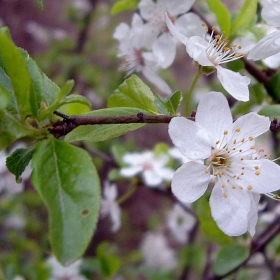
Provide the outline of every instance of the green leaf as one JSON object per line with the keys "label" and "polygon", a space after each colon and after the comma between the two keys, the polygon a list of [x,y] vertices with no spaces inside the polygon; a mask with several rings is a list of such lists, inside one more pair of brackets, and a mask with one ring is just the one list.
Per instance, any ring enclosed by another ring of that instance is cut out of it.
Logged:
{"label": "green leaf", "polygon": [[280,104],[275,104],[271,105],[268,105],[263,107],[258,113],[258,114],[269,117],[271,119],[275,118],[280,119]]}
{"label": "green leaf", "polygon": [[233,242],[232,238],[228,236],[219,229],[216,223],[212,217],[208,199],[206,195],[205,195],[199,199],[195,204],[197,212],[201,227],[201,230],[206,238],[208,240],[214,243],[221,245],[227,244]]}
{"label": "green leaf", "polygon": [[81,104],[88,106],[90,109],[91,105],[91,104],[87,98],[81,95],[76,94],[72,94],[72,95],[67,96],[62,99],[59,104],[59,107],[66,104],[78,103]]}
{"label": "green leaf", "polygon": [[30,97],[30,76],[28,72],[27,67],[19,49],[15,46],[11,40],[7,37],[4,34],[0,33],[0,55],[5,66],[6,73],[10,79],[12,84],[16,102],[16,107],[18,112],[24,120],[26,116],[31,114]]}
{"label": "green leaf", "polygon": [[16,181],[19,182],[20,182],[20,177],[29,163],[35,151],[35,146],[29,148],[28,149],[20,148],[16,150],[10,155],[7,157],[6,162],[7,167],[11,173],[15,175],[16,177]]}
{"label": "green leaf", "polygon": [[[42,106],[45,110],[57,102],[58,96],[60,92],[60,88],[47,77],[40,69],[35,62],[24,49],[20,49],[22,56],[24,59],[28,68],[29,73],[31,77],[31,87],[30,91],[31,99],[31,105],[33,116],[37,117],[41,110]],[[52,115],[52,110],[49,110],[49,115]]]}
{"label": "green leaf", "polygon": [[157,108],[160,113],[165,114],[175,115],[180,104],[182,100],[182,93],[179,91],[177,91],[172,94],[172,95],[165,99],[163,99],[158,95],[157,95],[155,100],[155,104]]}
{"label": "green leaf", "polygon": [[125,80],[114,92],[108,99],[108,107],[129,107],[140,108],[148,111],[153,114],[159,113],[154,103],[155,98],[152,92],[148,86],[142,82],[142,80],[135,75],[132,76]]}
{"label": "green leaf", "polygon": [[272,76],[268,83],[264,85],[268,93],[273,99],[276,102],[280,102],[280,72],[277,72],[276,74]]}
{"label": "green leaf", "polygon": [[0,83],[0,110],[4,109],[9,105],[11,97],[10,98],[10,94]]}
{"label": "green leaf", "polygon": [[21,124],[15,116],[5,111],[0,111],[0,150],[5,148],[11,144],[15,141],[23,137],[30,135],[32,135],[32,131],[27,129],[26,127]]}
{"label": "green leaf", "polygon": [[206,0],[207,3],[210,8],[214,13],[215,14],[219,25],[221,30],[225,32],[225,36],[228,36],[230,31],[231,25],[231,15],[229,11],[225,5],[219,0]]}
{"label": "green leaf", "polygon": [[229,272],[245,261],[248,258],[250,250],[248,247],[243,246],[234,243],[223,246],[218,253],[214,263],[214,270],[217,275],[223,275]]}
{"label": "green leaf", "polygon": [[49,215],[49,222],[50,240],[53,252],[58,260],[64,265],[69,265],[81,257],[86,249],[95,229],[100,205],[100,184],[98,175],[90,157],[86,151],[62,141],[51,138],[38,143],[32,161],[33,172],[31,179],[33,184],[40,194],[48,209]]}
{"label": "green leaf", "polygon": [[[135,130],[139,128],[144,126],[146,124],[106,124],[102,125],[86,125],[80,126],[76,128],[65,136],[65,141],[72,142],[86,140],[86,141],[97,142],[102,141],[123,135],[129,131]],[[139,113],[140,111],[144,113],[150,113],[145,111],[138,108],[128,108],[124,107],[124,108],[119,107],[117,108],[109,108],[98,110],[93,111],[84,115],[87,116],[112,116],[133,115]]]}
{"label": "green leaf", "polygon": [[102,274],[107,277],[113,276],[118,270],[121,262],[120,259],[115,256],[111,253],[110,252],[110,244],[105,242],[102,242],[97,248],[97,256],[99,261]]}
{"label": "green leaf", "polygon": [[41,10],[42,8],[43,10],[43,0],[37,0],[37,3]]}
{"label": "green leaf", "polygon": [[140,0],[121,0],[114,4],[114,5],[111,10],[111,14],[116,14],[123,11],[128,10],[133,10],[137,9],[139,1]]}
{"label": "green leaf", "polygon": [[54,102],[41,112],[38,118],[41,120],[42,120],[48,117],[59,107],[67,103],[63,103],[62,100],[63,99],[70,93],[74,85],[74,81],[72,80],[68,80],[60,91],[59,91],[57,96]]}
{"label": "green leaf", "polygon": [[237,15],[232,25],[231,29],[231,33],[235,31],[240,29],[249,27],[256,14],[258,0],[246,0],[243,5],[241,9]]}

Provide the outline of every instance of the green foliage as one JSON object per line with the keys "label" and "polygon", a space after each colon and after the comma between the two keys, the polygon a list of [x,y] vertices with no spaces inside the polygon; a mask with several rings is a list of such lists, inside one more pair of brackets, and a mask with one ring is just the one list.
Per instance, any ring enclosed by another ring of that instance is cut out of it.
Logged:
{"label": "green foliage", "polygon": [[[145,124],[130,124],[114,124],[92,125],[86,125],[80,126],[76,128],[65,136],[65,141],[71,142],[85,140],[95,142],[104,141],[124,134],[128,132],[128,131],[132,131],[144,126]],[[140,109],[136,108],[121,107],[117,108],[111,108],[96,110],[85,114],[85,116],[119,116],[134,115],[139,113]],[[143,109],[141,112],[146,113]]]}
{"label": "green foliage", "polygon": [[69,144],[51,137],[51,138],[38,143],[36,149],[32,162],[33,171],[31,179],[34,185],[40,194],[48,209],[49,213],[49,222],[50,240],[54,254],[63,265],[68,265],[79,259],[84,252],[93,234],[97,221],[100,203],[100,185],[97,173],[90,157],[85,151]]}
{"label": "green foliage", "polygon": [[240,29],[249,27],[256,14],[257,8],[258,0],[246,0],[243,5],[241,9],[234,20],[231,27],[231,33],[235,31]]}
{"label": "green foliage", "polygon": [[273,99],[276,102],[280,102],[280,72],[276,72],[278,73],[274,74],[267,84],[264,85],[268,93]]}
{"label": "green foliage", "polygon": [[268,105],[263,107],[258,113],[261,115],[263,115],[269,117],[271,119],[275,118],[280,119],[280,104],[274,104],[272,105]]}
{"label": "green foliage", "polygon": [[0,35],[0,56],[4,65],[4,70],[11,81],[13,89],[15,100],[17,113],[21,116],[22,119],[31,114],[30,91],[30,84],[31,82],[29,73],[24,60],[19,49],[15,46],[9,37],[1,32]]}
{"label": "green foliage", "polygon": [[111,14],[116,14],[126,10],[133,10],[137,9],[139,1],[140,0],[120,0],[116,3],[115,3],[111,10]]}
{"label": "green foliage", "polygon": [[219,275],[223,275],[229,272],[236,267],[242,263],[248,258],[250,250],[248,247],[243,246],[234,243],[223,246],[218,253],[214,263],[214,269],[215,273]]}
{"label": "green foliage", "polygon": [[135,75],[133,75],[127,79],[120,85],[108,99],[108,107],[126,107],[139,108],[139,110],[145,110],[153,114],[157,114],[158,111],[154,103],[155,98],[152,92],[148,86],[142,82],[142,80]]}
{"label": "green foliage", "polygon": [[177,113],[177,110],[182,100],[182,94],[180,91],[176,91],[171,95],[165,99],[164,99],[158,95],[156,96],[155,100],[155,104],[158,110],[161,114],[165,114],[174,115]]}
{"label": "green foliage", "polygon": [[210,8],[214,13],[217,19],[219,25],[221,29],[221,31],[224,31],[226,36],[228,36],[231,28],[231,15],[226,6],[219,0],[206,0],[207,3]]}
{"label": "green foliage", "polygon": [[0,110],[4,109],[9,105],[10,101],[10,95],[8,91],[0,84]]}
{"label": "green foliage", "polygon": [[121,260],[115,256],[111,251],[110,253],[110,248],[112,248],[109,243],[103,242],[97,248],[97,255],[99,262],[102,274],[107,277],[112,277],[118,270],[120,266],[121,262]]}
{"label": "green foliage", "polygon": [[40,8],[43,9],[43,0],[37,0],[37,3]]}
{"label": "green foliage", "polygon": [[222,245],[227,244],[233,242],[232,238],[228,236],[219,229],[216,223],[212,217],[209,202],[205,194],[204,196],[199,199],[196,203],[196,208],[201,228],[201,230],[203,233],[206,239],[217,244]]}
{"label": "green foliage", "polygon": [[35,146],[33,146],[27,149],[22,148],[15,150],[12,154],[7,157],[6,162],[7,167],[11,173],[15,175],[16,176],[16,180],[17,182],[20,181],[20,177],[21,175],[24,171],[26,167],[29,163],[32,158],[33,154],[35,151]]}

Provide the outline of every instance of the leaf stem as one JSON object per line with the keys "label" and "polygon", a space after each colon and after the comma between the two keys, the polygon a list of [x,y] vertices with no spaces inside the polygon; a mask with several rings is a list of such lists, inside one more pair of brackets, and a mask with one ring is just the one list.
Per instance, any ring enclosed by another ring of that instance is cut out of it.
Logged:
{"label": "leaf stem", "polygon": [[190,89],[187,95],[186,104],[186,113],[185,111],[186,116],[189,116],[191,112],[190,113],[190,108],[191,98],[192,94],[197,82],[200,77],[202,73],[201,70],[201,66],[199,66],[199,69],[193,81]]}
{"label": "leaf stem", "polygon": [[120,197],[117,201],[118,204],[120,204],[124,202],[134,194],[137,188],[137,186],[135,185],[130,185],[126,193]]}

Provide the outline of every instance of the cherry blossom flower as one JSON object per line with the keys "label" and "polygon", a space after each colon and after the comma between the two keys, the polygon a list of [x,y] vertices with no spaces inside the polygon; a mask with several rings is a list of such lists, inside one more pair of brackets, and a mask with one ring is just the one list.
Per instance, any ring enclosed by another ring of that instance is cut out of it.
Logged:
{"label": "cherry blossom flower", "polygon": [[169,160],[169,155],[163,153],[158,155],[151,151],[146,151],[142,153],[132,153],[126,154],[123,158],[124,163],[128,164],[128,167],[124,167],[120,170],[120,174],[125,177],[132,177],[138,174],[142,174],[143,179],[145,184],[150,187],[157,187],[166,180],[170,181],[174,173],[173,169],[166,167]]}
{"label": "cherry blossom flower", "polygon": [[150,30],[146,28],[141,18],[138,14],[134,14],[131,29],[126,23],[121,23],[116,29],[112,37],[119,41],[119,57],[122,58],[122,63],[119,69],[126,72],[127,76],[135,72],[140,72],[152,83],[156,86],[164,93],[168,95],[172,93],[172,91],[164,80],[158,76],[157,72],[162,68],[166,68],[166,64],[165,60],[169,58],[168,51],[162,53],[165,54],[159,58],[159,49],[159,45],[166,47],[159,41],[152,45],[153,41],[153,36]]}
{"label": "cherry blossom flower", "polygon": [[104,184],[103,193],[103,197],[101,203],[101,210],[100,212],[101,216],[106,217],[104,216],[109,216],[111,220],[112,226],[111,228],[112,232],[116,232],[120,229],[121,225],[121,209],[119,205],[116,201],[118,193],[117,187],[116,184],[110,184],[107,180]]}
{"label": "cherry blossom flower", "polygon": [[182,43],[186,45],[186,50],[189,55],[193,60],[197,62],[202,66],[212,66],[217,72],[217,76],[225,90],[235,98],[241,101],[249,101],[249,92],[248,85],[250,82],[249,78],[240,74],[222,67],[219,65],[241,58],[243,55],[235,52],[235,48],[237,48],[240,46],[227,47],[229,41],[222,38],[223,36],[217,35],[213,35],[215,29],[213,28],[210,38],[206,41],[206,35],[203,37],[197,36],[193,36],[189,38],[182,33],[171,21],[167,15],[166,18],[166,22],[169,29],[171,33],[181,41]]}
{"label": "cherry blossom flower", "polygon": [[140,249],[143,255],[145,265],[153,269],[173,269],[177,266],[177,261],[175,256],[175,252],[168,246],[166,238],[161,232],[147,232],[144,236],[141,245]]}
{"label": "cherry blossom flower", "polygon": [[177,203],[173,206],[172,212],[169,214],[168,219],[168,226],[173,235],[177,241],[183,244],[187,243],[188,237],[188,232],[190,232],[193,228],[196,222],[196,221],[195,217],[186,211]]}
{"label": "cherry blossom flower", "polygon": [[[210,205],[213,218],[221,229],[227,234],[233,236],[241,235],[247,231],[254,236],[257,219],[258,203],[261,194],[274,195],[269,192],[279,190],[280,167],[269,159],[256,157],[255,138],[268,130],[270,125],[269,119],[253,112],[239,118],[233,124],[231,113],[226,99],[220,92],[208,92],[201,100],[198,106],[195,123],[183,117],[174,117],[169,124],[169,134],[174,144],[185,156],[194,161],[183,164],[175,173],[171,183],[172,193],[180,200],[185,203],[190,203],[202,196],[211,182],[214,184],[210,200]],[[195,161],[199,159],[204,160],[204,164]]]}
{"label": "cherry blossom flower", "polygon": [[[274,31],[266,36],[258,42],[254,48],[250,51],[248,55],[248,59],[251,59],[255,61],[258,60],[267,58],[280,52],[280,33],[279,29],[275,29]],[[263,7],[262,12],[262,16],[266,21],[266,22],[274,27],[279,28],[280,26],[280,1],[270,0],[262,0]]]}
{"label": "cherry blossom flower", "polygon": [[52,256],[48,258],[46,262],[49,267],[50,267],[51,271],[51,275],[50,280],[61,280],[65,279],[72,280],[84,280],[88,279],[84,276],[80,274],[80,270],[81,260],[79,260],[67,267],[62,266],[56,259],[54,256]]}
{"label": "cherry blossom flower", "polygon": [[178,0],[174,1],[166,0],[159,0],[155,2],[151,0],[141,0],[139,4],[139,8],[141,16],[147,21],[146,30],[149,30],[155,36],[154,40],[155,50],[155,55],[159,61],[162,61],[163,68],[170,66],[174,60],[176,53],[176,42],[173,37],[170,33],[166,25],[165,14],[166,13],[171,17],[174,24],[180,30],[188,37],[196,34],[199,29],[203,31],[201,26],[202,22],[200,18],[196,14],[192,13],[187,13],[195,1],[196,0]]}

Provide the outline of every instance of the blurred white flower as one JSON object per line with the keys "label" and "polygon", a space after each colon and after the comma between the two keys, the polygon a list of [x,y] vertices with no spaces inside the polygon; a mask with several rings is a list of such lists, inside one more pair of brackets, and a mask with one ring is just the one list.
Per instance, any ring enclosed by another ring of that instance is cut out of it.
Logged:
{"label": "blurred white flower", "polygon": [[[167,223],[170,230],[177,241],[183,244],[187,242],[188,238],[188,234],[193,228],[196,222],[196,221],[195,217],[182,208],[179,204],[176,203],[173,207],[172,211],[168,216],[168,218]],[[190,207],[189,204],[188,207]]]}
{"label": "blurred white flower", "polygon": [[280,166],[265,158],[255,158],[255,138],[269,130],[270,120],[253,112],[239,118],[233,123],[230,109],[227,101],[223,94],[218,92],[209,92],[202,98],[198,106],[195,122],[182,117],[174,117],[169,124],[169,134],[175,146],[187,157],[193,160],[204,159],[204,164],[195,161],[184,163],[175,173],[171,185],[173,194],[181,201],[185,203],[191,203],[203,195],[211,181],[215,184],[210,197],[210,205],[213,218],[225,233],[232,236],[240,235],[248,231],[254,236],[258,215],[258,203],[261,193],[273,197],[270,192],[279,190]]}
{"label": "blurred white flower", "polygon": [[109,216],[111,220],[112,225],[111,229],[113,233],[119,230],[121,226],[121,209],[119,205],[116,201],[118,193],[117,187],[116,184],[111,184],[107,181],[105,181],[103,188],[103,197],[101,202],[101,206],[100,215],[104,217]]}
{"label": "blurred white flower", "polygon": [[67,267],[62,266],[53,255],[46,260],[47,267],[48,266],[51,270],[51,278],[50,276],[49,280],[86,280],[88,279],[84,276],[80,274],[80,266],[82,262],[83,261],[79,260]]}
{"label": "blurred white flower", "polygon": [[157,71],[165,67],[165,60],[169,58],[168,51],[165,55],[163,60],[159,58],[156,54],[158,51],[158,44],[151,45],[152,39],[151,30],[146,29],[142,19],[138,14],[134,14],[131,27],[124,23],[118,25],[112,37],[119,41],[119,52],[118,56],[122,59],[122,63],[120,67],[120,71],[125,71],[128,76],[134,72],[140,72],[152,83],[157,87],[166,95],[173,93],[169,87],[163,79],[158,76]]}
{"label": "blurred white flower", "polygon": [[146,151],[142,153],[131,153],[125,154],[123,158],[123,162],[130,166],[121,168],[120,173],[123,176],[128,178],[133,177],[138,174],[141,174],[144,182],[147,186],[152,187],[157,187],[166,180],[170,181],[174,173],[173,169],[166,167],[166,166],[169,161],[169,155],[164,153],[157,155],[152,151]]}
{"label": "blurred white flower", "polygon": [[14,214],[10,214],[5,220],[4,222],[4,226],[9,229],[13,229],[20,230],[24,229],[26,223],[25,219],[24,219],[18,215]]}
{"label": "blurred white flower", "polygon": [[177,260],[175,256],[175,252],[168,246],[167,241],[165,237],[162,233],[158,232],[147,232],[144,236],[141,244],[140,249],[143,255],[145,265],[153,269],[174,269],[177,264]]}
{"label": "blurred white flower", "polygon": [[189,161],[191,161],[181,153],[178,149],[179,148],[173,147],[169,149],[169,153],[173,159],[180,161],[181,163],[185,163]]}
{"label": "blurred white flower", "polygon": [[276,28],[274,31],[263,38],[257,43],[255,47],[254,46],[248,55],[248,59],[251,59],[255,61],[258,60],[267,58],[280,52],[280,33],[279,29],[280,25],[280,1],[270,0],[262,0],[263,8],[261,13],[266,22]]}

